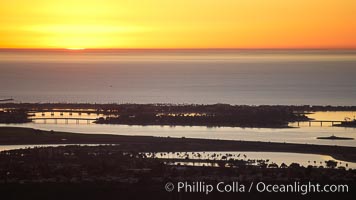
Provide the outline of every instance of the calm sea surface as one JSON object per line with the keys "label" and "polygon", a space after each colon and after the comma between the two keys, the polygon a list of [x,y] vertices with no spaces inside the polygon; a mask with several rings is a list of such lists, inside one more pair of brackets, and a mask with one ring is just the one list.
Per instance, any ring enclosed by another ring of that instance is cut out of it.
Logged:
{"label": "calm sea surface", "polygon": [[[291,104],[300,105],[304,104],[325,105],[356,105],[356,51],[239,51],[235,50],[215,51],[139,51],[135,50],[99,51],[88,50],[82,51],[18,51],[0,50],[0,98],[14,98],[16,102],[77,102],[124,103],[128,102],[141,103],[222,103],[255,105],[260,104]],[[356,128],[331,127],[331,124],[324,123],[322,127],[315,122],[310,128],[308,123],[301,123],[299,128],[284,129],[252,128],[238,128],[224,127],[218,128],[179,126],[130,126],[122,125],[68,124],[47,122],[47,124],[33,123],[18,125],[0,125],[1,126],[13,126],[72,132],[130,135],[146,135],[164,137],[181,137],[238,140],[282,142],[348,146],[356,146],[356,140],[319,140],[315,137],[332,135],[356,138]],[[319,112],[309,116],[318,120],[342,120],[346,117],[355,118],[355,112]]]}
{"label": "calm sea surface", "polygon": [[13,98],[18,102],[77,102],[124,103],[128,102],[141,103],[205,103],[256,104],[288,104],[347,105],[356,105],[356,51],[283,51],[221,50],[151,51],[126,50],[96,51],[92,50],[76,51],[63,50],[59,51],[20,51],[0,50],[0,98]]}

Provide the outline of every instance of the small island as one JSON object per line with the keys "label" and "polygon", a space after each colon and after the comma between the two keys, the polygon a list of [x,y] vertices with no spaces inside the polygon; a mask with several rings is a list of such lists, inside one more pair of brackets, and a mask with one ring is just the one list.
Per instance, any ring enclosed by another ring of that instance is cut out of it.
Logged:
{"label": "small island", "polygon": [[333,136],[325,137],[317,137],[317,139],[332,140],[354,140],[354,138],[343,137],[339,137],[332,135]]}
{"label": "small island", "polygon": [[307,121],[311,120],[304,114],[304,107],[286,106],[271,106],[267,105],[255,106],[220,104],[199,105],[201,104],[58,104],[43,104],[31,103],[25,104],[8,103],[0,105],[3,111],[0,110],[0,123],[25,123],[30,122],[34,119],[30,114],[49,112],[66,112],[93,113],[102,116],[95,119],[94,123],[99,124],[143,125],[191,126],[224,127],[242,127],[265,128],[290,128],[289,123]]}

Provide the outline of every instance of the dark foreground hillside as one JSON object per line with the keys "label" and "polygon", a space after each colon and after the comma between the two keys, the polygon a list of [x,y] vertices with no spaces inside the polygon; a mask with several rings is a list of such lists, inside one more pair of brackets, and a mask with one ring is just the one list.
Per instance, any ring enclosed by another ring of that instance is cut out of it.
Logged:
{"label": "dark foreground hillside", "polygon": [[[235,160],[228,160],[219,167],[201,166],[174,166],[168,165],[156,158],[150,158],[140,152],[124,152],[114,146],[102,146],[90,147],[69,146],[65,147],[53,147],[8,151],[0,153],[0,190],[2,198],[7,199],[147,199],[235,199],[239,198],[258,199],[278,199],[282,198],[297,199],[333,198],[352,199],[356,193],[356,170],[337,169],[332,166],[328,168],[301,167],[296,163],[289,166],[276,166],[276,168],[268,168],[264,165],[250,166]],[[281,185],[306,184],[310,182],[314,184],[326,185],[338,184],[347,185],[349,191],[338,191],[334,193],[312,192],[302,195],[301,191],[284,193],[258,192],[254,185],[249,193],[250,183],[260,183]],[[222,182],[226,185],[231,185],[235,183],[246,186],[244,190],[236,186],[237,191],[231,192],[222,192],[214,190],[207,194],[203,189],[207,185],[215,186]],[[195,187],[195,191],[185,190],[178,191],[178,183],[194,186],[199,181],[200,186]]]}

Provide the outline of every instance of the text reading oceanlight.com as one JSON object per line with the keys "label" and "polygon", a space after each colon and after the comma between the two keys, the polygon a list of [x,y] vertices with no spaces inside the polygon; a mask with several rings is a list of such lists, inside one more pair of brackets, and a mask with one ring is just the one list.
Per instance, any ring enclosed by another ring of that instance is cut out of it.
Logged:
{"label": "text reading oceanlight.com", "polygon": [[171,192],[175,190],[178,192],[195,193],[203,193],[208,194],[212,192],[219,192],[223,193],[236,192],[244,193],[242,192],[251,192],[284,193],[298,193],[304,195],[311,193],[338,193],[349,192],[349,186],[346,184],[324,184],[314,183],[310,182],[306,183],[295,182],[290,184],[269,184],[262,182],[252,182],[248,184],[244,184],[237,182],[228,182],[230,183],[223,182],[219,182],[215,184],[208,184],[204,182],[200,181],[194,182],[179,182],[175,183],[168,182],[165,186],[166,191]]}

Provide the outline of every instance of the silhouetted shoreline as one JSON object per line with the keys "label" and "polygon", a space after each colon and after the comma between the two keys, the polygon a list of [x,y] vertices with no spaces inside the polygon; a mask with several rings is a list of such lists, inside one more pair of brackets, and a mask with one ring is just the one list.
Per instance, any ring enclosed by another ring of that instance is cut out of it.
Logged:
{"label": "silhouetted shoreline", "polygon": [[220,105],[242,107],[263,107],[268,108],[270,107],[282,109],[287,109],[295,111],[307,112],[328,111],[356,111],[356,106],[343,106],[321,105],[236,105],[216,103],[217,104],[184,104],[162,103],[141,104],[137,103],[124,103],[120,104],[116,103],[14,103],[1,103],[0,108],[4,108],[29,109],[84,109],[105,110],[110,111],[108,110],[113,110],[126,107],[147,107],[158,106],[167,107],[174,106],[182,108],[186,108],[193,107],[199,108],[201,106],[211,106]]}
{"label": "silhouetted shoreline", "polygon": [[[0,152],[0,191],[3,197],[7,199],[104,199],[144,199],[148,196],[160,199],[215,199],[222,198],[230,199],[239,197],[253,199],[284,197],[290,199],[301,199],[300,193],[291,192],[283,193],[257,192],[256,188],[249,192],[243,191],[221,193],[215,190],[207,195],[204,191],[188,192],[174,190],[169,192],[165,186],[170,183],[177,187],[178,182],[183,182],[192,185],[198,182],[215,185],[222,183],[226,185],[238,184],[248,186],[252,182],[256,183],[286,185],[314,183],[323,185],[336,184],[348,185],[348,192],[327,193],[326,197],[335,196],[344,199],[354,197],[356,182],[356,169],[336,168],[337,162],[327,161],[327,167],[301,166],[297,163],[292,163],[288,166],[282,163],[281,166],[269,164],[262,160],[256,165],[248,165],[245,161],[238,159],[227,159],[218,161],[219,167],[208,166],[192,166],[170,165],[160,158],[154,157],[147,157],[145,153],[139,153],[140,148],[125,150],[119,146],[104,145],[106,146],[86,146],[44,147],[39,148],[14,150]],[[322,196],[326,193],[311,192],[308,197]],[[139,147],[139,143],[134,146]]]}
{"label": "silhouetted shoreline", "polygon": [[72,113],[74,112],[79,114],[84,113],[97,115],[94,122],[98,124],[144,125],[195,126],[218,127],[238,127],[261,128],[291,128],[290,123],[310,121],[313,119],[308,118],[307,114],[318,111],[351,111],[356,110],[356,106],[315,106],[305,105],[301,106],[285,105],[264,105],[256,106],[240,105],[218,104],[121,104],[78,104],[56,103],[5,103],[0,105],[0,123],[25,123],[32,122],[34,113],[41,113],[48,112],[52,113],[50,117],[42,119],[46,120],[50,120],[54,112],[60,112],[62,116],[64,112]]}
{"label": "silhouetted shoreline", "polygon": [[[236,183],[248,185],[252,182],[263,182],[267,184],[306,184],[310,182],[324,185],[335,184],[347,184],[349,192],[337,193],[310,193],[307,197],[336,197],[344,199],[353,199],[356,186],[356,170],[343,167],[337,167],[337,162],[330,160],[325,162],[328,167],[319,167],[310,165],[305,167],[295,163],[278,165],[260,160],[258,165],[249,165],[246,161],[239,159],[231,159],[227,156],[225,160],[211,161],[219,165],[218,167],[208,166],[191,166],[171,165],[167,164],[167,159],[146,156],[141,152],[147,152],[151,154],[157,152],[239,151],[284,152],[305,153],[329,155],[336,159],[345,161],[356,162],[356,147],[260,142],[218,140],[140,136],[131,136],[96,134],[84,134],[37,130],[28,128],[0,127],[0,145],[27,144],[117,144],[115,145],[89,146],[80,146],[76,145],[53,147],[42,147],[30,149],[19,149],[0,152],[0,190],[3,198],[10,199],[84,199],[144,199],[150,196],[159,199],[228,199],[238,198],[249,199],[276,198],[299,199],[303,196],[297,193],[239,192],[220,193],[215,191],[208,195],[200,192],[167,192],[165,186],[168,182],[176,185],[181,181],[193,184],[197,181],[215,185],[221,182],[228,184]],[[186,161],[197,162],[195,159],[185,158]]]}
{"label": "silhouetted shoreline", "polygon": [[356,120],[355,119],[351,121],[347,121],[340,123],[342,124],[336,124],[333,126],[343,127],[356,128]]}
{"label": "silhouetted shoreline", "polygon": [[248,151],[271,152],[309,153],[313,154],[330,155],[336,159],[353,162],[356,162],[356,147],[350,147],[323,145],[294,144],[290,143],[263,142],[243,141],[218,140],[183,138],[168,138],[148,136],[128,136],[118,135],[96,134],[88,134],[70,133],[51,131],[45,131],[26,128],[0,127],[0,145],[42,144],[121,144],[116,148],[126,151],[138,151],[142,152],[159,151],[164,152],[177,151]]}

